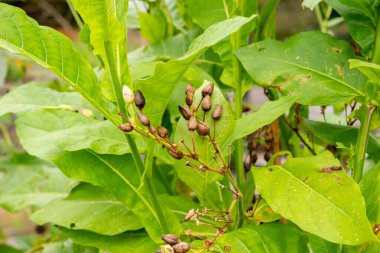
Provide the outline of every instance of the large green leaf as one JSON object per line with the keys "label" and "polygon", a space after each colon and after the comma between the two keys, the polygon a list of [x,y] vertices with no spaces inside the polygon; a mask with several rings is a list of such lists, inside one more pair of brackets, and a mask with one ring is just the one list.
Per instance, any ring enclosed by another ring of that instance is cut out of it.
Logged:
{"label": "large green leaf", "polygon": [[282,167],[278,166],[253,170],[253,172],[258,190],[274,211],[298,225],[301,229],[319,236],[329,241],[336,243],[352,245],[358,245],[368,241],[377,241],[366,215],[364,198],[361,194],[360,189],[353,179],[348,176],[344,170],[334,171],[330,173],[321,171],[328,166],[340,166],[339,162],[330,152],[325,152],[317,156],[301,158],[296,158],[288,160]]}
{"label": "large green leaf", "polygon": [[115,198],[113,194],[101,188],[87,184],[81,184],[72,190],[70,194],[67,198],[52,201],[36,212],[30,217],[33,221],[39,224],[51,223],[75,230],[88,230],[105,235],[115,235],[130,230],[136,230],[142,227],[138,218],[131,212],[127,206]]}
{"label": "large green leaf", "polygon": [[[221,175],[211,171],[201,172],[191,167],[185,166],[185,160],[180,160],[176,162],[176,168],[179,178],[191,187],[196,193],[202,204],[211,203],[224,202],[219,197],[219,195],[213,195],[218,192],[214,190],[219,187],[214,182],[221,179]],[[225,99],[219,88],[215,86],[212,96],[212,108],[206,115],[205,121],[211,129],[210,134],[214,137],[214,121],[211,116],[211,113],[218,103],[223,106],[223,112],[222,117],[216,124],[216,140],[219,145],[223,147],[227,144],[225,142],[234,130],[235,123],[233,114],[228,103]],[[212,144],[203,137],[200,137],[195,131],[194,136],[195,147],[200,159],[213,168],[219,168],[213,159],[214,150]],[[181,143],[182,139],[190,148],[192,145],[191,135],[187,126],[188,121],[181,117],[177,126],[174,139],[176,143]],[[196,90],[193,104],[197,105],[202,98],[201,91],[204,86],[208,85],[209,81],[205,81],[203,85]],[[203,112],[200,108],[196,118],[202,120]],[[186,150],[182,143],[180,147]]]}
{"label": "large green leaf", "polygon": [[278,253],[287,252],[302,253],[309,252],[307,245],[307,241],[304,235],[297,229],[289,225],[278,223],[271,223],[258,226],[250,226],[239,229],[221,236],[217,241],[215,248],[224,253],[227,252],[252,253],[250,252],[261,253]]}
{"label": "large green leaf", "polygon": [[313,253],[336,253],[340,252],[339,249],[339,245],[337,244],[332,243],[319,237],[315,235],[309,234],[310,248],[311,248]]}
{"label": "large green leaf", "polygon": [[111,118],[111,115],[107,112],[105,102],[102,98],[97,78],[91,66],[79,52],[73,48],[72,43],[68,38],[56,31],[47,27],[39,26],[36,21],[28,17],[22,9],[5,4],[0,3],[0,16],[1,20],[0,27],[0,47],[4,48],[12,52],[29,58],[42,66],[51,70],[66,81],[83,95],[89,101],[100,109],[104,115]]}
{"label": "large green leaf", "polygon": [[366,203],[366,209],[369,220],[372,224],[380,224],[380,183],[379,185],[380,179],[380,162],[377,165],[366,173],[360,182],[360,187]]}
{"label": "large green leaf", "polygon": [[192,63],[208,48],[237,30],[242,26],[252,20],[256,16],[252,16],[248,18],[238,16],[210,26],[206,31],[194,40],[186,54],[179,58],[163,63],[158,63],[152,76],[146,79],[137,81],[136,84],[137,89],[141,90],[145,96],[147,105],[143,112],[150,118],[152,124],[155,125],[159,124],[165,109],[169,101],[171,93],[182,76]]}
{"label": "large green leaf", "polygon": [[295,97],[283,96],[279,100],[266,102],[260,107],[258,111],[249,114],[241,118],[236,121],[236,127],[233,134],[231,135],[232,141],[243,137],[256,131],[262,127],[271,123],[276,119],[288,111],[295,101]]}
{"label": "large green leaf", "polygon": [[345,41],[340,41],[329,35],[317,32],[303,32],[292,37],[286,42],[271,40],[262,41],[241,49],[237,52],[237,56],[253,79],[263,86],[278,86],[296,97],[298,103],[309,105],[326,105],[335,104],[343,101],[347,101],[358,96],[364,96],[363,90],[365,82],[365,78],[358,70],[350,70],[348,60],[355,57],[350,46]]}
{"label": "large green leaf", "polygon": [[94,49],[94,54],[100,56],[105,65],[105,72],[102,84],[103,92],[107,98],[113,101],[115,100],[109,71],[107,55],[105,48],[105,42],[109,43],[116,61],[117,70],[123,84],[131,85],[126,54],[126,29],[128,1],[124,0],[115,1],[113,0],[101,0],[97,1],[85,0],[72,0],[74,6],[90,29],[90,42]]}
{"label": "large green leaf", "polygon": [[40,160],[23,153],[11,155],[8,159],[1,161],[0,169],[5,170],[4,175],[0,181],[0,206],[11,212],[19,211],[28,207],[41,207],[43,206],[52,200],[65,197],[72,182],[66,177],[56,168]]}
{"label": "large green leaf", "polygon": [[[112,155],[101,155],[89,150],[81,150],[83,151],[69,152],[61,154],[54,159],[54,163],[69,177],[81,181],[87,182],[104,188],[110,191],[119,199],[124,203],[139,217],[142,224],[145,228],[152,239],[157,242],[161,241],[160,236],[162,235],[161,222],[152,206],[149,195],[146,190],[145,185],[141,185],[142,178],[134,163],[131,155],[118,156]],[[172,233],[181,233],[181,228],[177,218],[164,204],[161,204],[166,216]]]}
{"label": "large green leaf", "polygon": [[49,88],[39,83],[33,82],[28,84],[17,87],[13,89],[8,93],[3,96],[0,100],[0,116],[9,113],[13,113],[18,114],[25,113],[44,108],[69,108],[72,110],[81,110],[84,108],[88,109],[92,109],[89,103],[86,102],[78,93],[74,92],[59,92]]}
{"label": "large green leaf", "polygon": [[[355,146],[356,144],[358,133],[358,128],[354,127],[326,123],[315,121],[308,120],[304,119],[301,127],[305,130],[309,131],[313,134],[315,142],[322,145],[330,144],[331,145],[335,145],[339,142],[344,144],[346,147]],[[380,159],[380,142],[378,138],[371,134],[369,134],[369,138],[368,142],[367,153],[373,158],[377,161]]]}
{"label": "large green leaf", "polygon": [[136,232],[126,233],[114,236],[109,236],[101,235],[94,233],[86,231],[77,231],[64,228],[60,228],[61,231],[69,237],[75,242],[81,245],[92,246],[100,249],[100,250],[112,253],[130,253],[153,252],[160,247],[152,241],[147,235],[146,233],[140,232]]}

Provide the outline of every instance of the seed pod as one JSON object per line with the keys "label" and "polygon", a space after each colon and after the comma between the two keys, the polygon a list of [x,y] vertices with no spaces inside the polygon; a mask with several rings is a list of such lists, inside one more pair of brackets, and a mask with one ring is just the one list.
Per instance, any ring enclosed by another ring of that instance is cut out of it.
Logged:
{"label": "seed pod", "polygon": [[169,132],[168,131],[165,127],[161,126],[158,126],[156,130],[157,130],[158,133],[161,138],[165,138],[169,136]]}
{"label": "seed pod", "polygon": [[183,117],[187,120],[189,120],[190,117],[193,116],[193,112],[189,109],[182,106],[178,106],[180,112]]}
{"label": "seed pod", "polygon": [[170,148],[171,149],[168,149],[169,156],[170,154],[173,158],[178,160],[182,158],[182,154],[177,152],[174,150]]}
{"label": "seed pod", "polygon": [[245,172],[246,172],[250,171],[252,163],[251,162],[251,157],[250,155],[246,155],[244,159],[244,168]]}
{"label": "seed pod", "polygon": [[255,164],[257,161],[258,157],[256,153],[252,153],[251,155],[251,159],[252,165],[256,165]]}
{"label": "seed pod", "polygon": [[184,242],[181,242],[173,246],[173,248],[175,252],[176,253],[185,253],[189,251],[190,249],[190,245],[188,243]]}
{"label": "seed pod", "polygon": [[138,109],[139,107],[140,112],[144,107],[145,105],[145,99],[141,91],[139,89],[136,93],[135,98],[135,104]]}
{"label": "seed pod", "polygon": [[149,125],[148,129],[151,134],[154,135],[155,135],[156,131],[156,130],[153,126]]}
{"label": "seed pod", "polygon": [[201,121],[198,121],[197,127],[197,131],[200,136],[206,136],[210,133],[210,129],[206,123]]}
{"label": "seed pod", "polygon": [[185,222],[191,220],[195,217],[196,218],[195,210],[193,209],[191,209],[187,214],[184,219]]}
{"label": "seed pod", "polygon": [[125,123],[121,125],[120,124],[119,129],[122,130],[124,132],[129,132],[133,131],[133,126],[129,123]]}
{"label": "seed pod", "polygon": [[204,97],[208,95],[211,96],[213,92],[214,88],[214,84],[213,83],[209,83],[209,84],[205,86],[202,90],[202,97]]}
{"label": "seed pod", "polygon": [[185,93],[186,95],[190,94],[194,94],[195,92],[195,88],[193,87],[191,83],[188,83],[186,86]]}
{"label": "seed pod", "polygon": [[138,112],[137,115],[139,120],[141,124],[145,126],[149,126],[150,125],[150,121],[147,116],[145,116],[142,112]]}
{"label": "seed pod", "polygon": [[215,120],[219,120],[221,118],[223,111],[223,106],[220,104],[218,104],[214,110],[212,114],[212,118]]}
{"label": "seed pod", "polygon": [[191,106],[193,103],[194,94],[192,93],[188,93],[187,95],[186,93],[185,101],[188,106]]}
{"label": "seed pod", "polygon": [[197,127],[198,123],[196,118],[194,117],[196,116],[191,116],[188,122],[188,129],[189,131],[193,131],[197,129]]}
{"label": "seed pod", "polygon": [[264,157],[265,161],[269,162],[267,161],[269,161],[271,157],[270,153],[266,152],[265,151]]}
{"label": "seed pod", "polygon": [[124,100],[126,104],[131,104],[134,100],[134,96],[133,92],[128,86],[124,85],[122,91]]}
{"label": "seed pod", "polygon": [[212,101],[210,96],[208,95],[203,98],[205,99],[203,99],[201,104],[202,110],[206,112],[210,110],[212,105]]}
{"label": "seed pod", "polygon": [[164,234],[166,235],[162,235],[161,238],[164,242],[172,246],[176,244],[180,243],[180,240],[176,235],[172,234]]}
{"label": "seed pod", "polygon": [[175,253],[175,252],[171,245],[167,244],[163,246],[161,246],[161,252],[164,253]]}

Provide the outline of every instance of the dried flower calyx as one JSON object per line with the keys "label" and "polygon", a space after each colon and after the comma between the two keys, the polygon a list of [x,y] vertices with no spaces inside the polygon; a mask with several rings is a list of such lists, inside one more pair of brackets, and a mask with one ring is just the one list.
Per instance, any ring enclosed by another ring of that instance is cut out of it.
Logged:
{"label": "dried flower calyx", "polygon": [[162,240],[167,244],[163,246],[161,246],[161,250],[156,251],[157,252],[164,252],[162,251],[163,249],[165,253],[166,252],[181,253],[185,253],[189,251],[190,250],[190,246],[189,244],[185,242],[181,242],[181,241],[176,235],[172,234],[166,234],[161,236]]}
{"label": "dried flower calyx", "polygon": [[205,86],[202,90],[202,97],[206,97],[207,95],[211,96],[213,92],[214,88],[214,84],[213,83],[209,83],[209,84]]}
{"label": "dried flower calyx", "polygon": [[186,104],[190,107],[192,105],[195,91],[194,87],[189,83],[186,87],[185,94],[186,95],[185,100]]}
{"label": "dried flower calyx", "polygon": [[147,116],[142,113],[143,112],[138,112],[137,115],[139,120],[142,125],[146,126],[150,126],[150,121]]}
{"label": "dried flower calyx", "polygon": [[220,120],[221,117],[223,112],[223,106],[220,104],[218,104],[215,108],[212,114],[212,118],[215,120]]}
{"label": "dried flower calyx", "polygon": [[182,116],[187,120],[189,120],[192,115],[193,117],[193,112],[189,109],[182,106],[178,106],[178,108]]}
{"label": "dried flower calyx", "polygon": [[206,112],[210,110],[212,105],[211,95],[210,97],[210,95],[206,95],[203,99],[201,103],[202,110]]}
{"label": "dried flower calyx", "polygon": [[210,131],[210,129],[206,123],[202,121],[198,121],[197,128],[197,133],[201,136],[205,136],[209,135]]}
{"label": "dried flower calyx", "polygon": [[164,242],[172,246],[181,242],[179,238],[176,235],[172,234],[164,234],[166,235],[162,235],[161,238]]}
{"label": "dried flower calyx", "polygon": [[141,111],[144,107],[145,105],[145,99],[141,91],[139,89],[136,93],[135,98],[135,104],[137,108]]}
{"label": "dried flower calyx", "polygon": [[133,126],[128,122],[129,123],[125,123],[119,126],[119,129],[123,131],[124,132],[129,132],[133,131]]}

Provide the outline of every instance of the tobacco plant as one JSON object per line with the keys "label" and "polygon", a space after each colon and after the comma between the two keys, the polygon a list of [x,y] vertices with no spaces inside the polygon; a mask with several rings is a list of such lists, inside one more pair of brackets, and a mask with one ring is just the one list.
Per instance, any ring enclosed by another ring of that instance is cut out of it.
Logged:
{"label": "tobacco plant", "polygon": [[[18,138],[26,153],[9,150],[1,159],[0,206],[9,211],[29,210],[33,221],[48,232],[34,240],[29,246],[16,245],[16,249],[0,244],[1,252],[313,252],[379,252],[380,144],[376,130],[379,126],[380,41],[379,2],[375,0],[306,0],[301,4],[315,13],[321,31],[300,32],[285,40],[275,40],[276,9],[280,0],[255,1],[211,0],[144,1],[70,0],[68,3],[81,30],[80,37],[95,57],[91,61],[66,37],[53,29],[39,25],[22,10],[0,2],[0,47],[29,59],[56,74],[63,81],[60,87],[33,82],[16,88],[0,99],[0,116],[10,113],[17,114],[16,126]],[[260,86],[268,100],[258,109],[245,104],[244,95],[252,86]],[[127,27],[139,30],[149,44],[128,53],[127,47]],[[334,25],[345,21],[352,39],[351,43],[331,36]],[[316,106],[321,109],[321,121],[310,120],[309,113]],[[335,120],[326,113],[327,109],[335,111]]]}

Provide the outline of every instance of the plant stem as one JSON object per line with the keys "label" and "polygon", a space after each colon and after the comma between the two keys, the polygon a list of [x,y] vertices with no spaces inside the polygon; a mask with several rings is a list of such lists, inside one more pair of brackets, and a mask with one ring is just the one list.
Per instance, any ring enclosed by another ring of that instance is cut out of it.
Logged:
{"label": "plant stem", "polygon": [[151,195],[151,199],[153,203],[153,206],[155,209],[160,222],[161,227],[163,234],[166,234],[170,233],[170,229],[163,211],[155,188],[154,185],[152,177],[153,161],[154,150],[155,144],[153,140],[149,141],[147,150],[146,154],[145,165],[146,175],[146,179],[145,179],[148,190],[148,191]]}
{"label": "plant stem", "polygon": [[73,16],[79,28],[82,29],[83,27],[83,23],[77,12],[74,7],[71,0],[66,0],[66,1]]}
{"label": "plant stem", "polygon": [[5,143],[9,145],[13,145],[13,143],[8,131],[5,125],[1,122],[0,123],[0,131],[4,139]]}
{"label": "plant stem", "polygon": [[[126,115],[126,110],[124,101],[119,77],[117,73],[117,69],[115,64],[115,60],[111,46],[111,44],[109,41],[105,41],[104,45],[105,45],[106,54],[112,81],[113,90],[117,101],[117,105],[120,112],[124,115]],[[146,181],[147,183],[147,189],[152,200],[154,206],[162,229],[164,233],[167,233],[169,230],[167,221],[158,199],[157,193],[155,191],[153,183],[151,180],[151,175],[147,175]],[[137,167],[140,173],[143,174],[145,169],[140,155],[137,148],[136,144],[134,140],[130,135],[126,134],[127,140],[132,152],[132,156]],[[151,166],[153,162],[149,162],[146,166]],[[123,117],[123,122],[127,121]],[[148,169],[147,174],[151,174]],[[151,170],[153,168],[147,167]]]}
{"label": "plant stem", "polygon": [[371,62],[373,63],[380,64],[380,17],[378,17],[376,31],[376,35],[374,49],[372,55]]}
{"label": "plant stem", "polygon": [[356,182],[360,182],[362,176],[364,164],[367,145],[368,141],[368,137],[370,130],[371,117],[373,112],[376,107],[373,105],[362,105],[362,106],[364,110],[360,123],[361,123],[359,130],[357,142],[355,150],[354,159],[354,164],[352,177]]}

